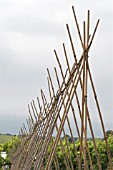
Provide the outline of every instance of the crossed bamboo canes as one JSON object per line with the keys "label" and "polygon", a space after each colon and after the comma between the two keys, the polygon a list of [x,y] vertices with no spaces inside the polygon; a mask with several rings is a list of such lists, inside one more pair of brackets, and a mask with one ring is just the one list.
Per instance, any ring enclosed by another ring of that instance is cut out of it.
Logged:
{"label": "crossed bamboo canes", "polygon": [[[92,36],[90,34],[90,12],[88,9],[87,17],[87,21],[83,21],[83,38],[82,38],[74,7],[72,7],[73,14],[78,34],[82,49],[82,55],[78,61],[77,58],[73,41],[73,37],[71,34],[70,29],[68,23],[66,26],[69,39],[71,46],[72,54],[73,52],[74,62],[72,68],[69,63],[69,55],[68,57],[65,44],[63,42],[63,50],[67,69],[64,74],[60,60],[57,52],[54,49],[54,52],[58,65],[62,80],[61,84],[56,66],[54,69],[57,85],[58,87],[56,93],[50,73],[49,69],[47,69],[48,77],[47,79],[48,83],[48,88],[50,99],[49,103],[42,89],[41,91],[41,98],[42,104],[41,106],[39,98],[37,98],[38,104],[39,109],[38,110],[34,101],[33,101],[28,105],[29,115],[27,122],[27,129],[24,123],[19,133],[20,144],[16,152],[12,149],[10,153],[12,164],[11,170],[23,170],[30,170],[32,169],[37,170],[41,170],[45,169],[47,170],[51,170],[53,165],[56,170],[60,170],[60,164],[58,156],[56,150],[58,145],[60,145],[62,154],[64,158],[64,163],[66,170],[74,170],[75,168],[87,170],[90,165],[90,169],[93,170],[93,164],[90,151],[88,147],[87,136],[88,125],[89,125],[97,161],[98,167],[99,170],[102,170],[101,164],[95,140],[94,132],[90,116],[91,117],[88,105],[87,96],[88,98],[88,89],[89,81],[91,86],[99,116],[106,145],[106,149],[108,157],[110,169],[113,170],[112,163],[109,148],[106,136],[104,124],[102,117],[102,115],[97,97],[92,77],[88,60],[89,60],[89,51],[91,47],[99,22],[98,20],[94,29]],[[80,153],[78,154],[74,139],[73,129],[70,120],[70,111],[73,117],[74,123],[80,143]],[[66,132],[65,125],[67,121],[67,127],[68,127],[73,146],[76,162],[76,168],[73,162],[71,156],[71,150],[70,152],[69,142],[66,136]],[[82,88],[81,89],[82,100],[77,91],[78,87]],[[81,124],[79,126],[76,110],[78,110],[79,115]],[[61,138],[61,134],[63,134],[65,141],[65,147]],[[57,137],[53,138],[54,131],[56,131],[56,136]],[[67,149],[68,154],[65,153]],[[74,103],[76,100],[76,106]],[[89,159],[89,165],[87,164]]]}

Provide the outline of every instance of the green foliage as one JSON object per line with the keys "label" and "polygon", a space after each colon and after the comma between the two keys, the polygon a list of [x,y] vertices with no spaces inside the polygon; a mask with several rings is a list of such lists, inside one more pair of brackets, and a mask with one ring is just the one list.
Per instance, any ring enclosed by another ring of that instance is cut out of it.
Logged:
{"label": "green foliage", "polygon": [[1,156],[0,154],[0,170],[4,164],[4,160]]}
{"label": "green foliage", "polygon": [[[57,146],[56,151],[56,152],[53,163],[52,164],[52,170],[55,170],[56,162],[57,161],[59,162],[59,166],[61,170],[67,169],[66,168],[66,160],[67,158],[69,161],[69,157],[71,156],[72,162],[74,169],[74,170],[78,170],[77,165],[78,165],[77,160],[77,155],[79,159],[80,149],[80,141],[78,140],[75,141],[75,145],[69,140],[66,141],[63,137],[63,140],[62,138],[60,143],[60,140]],[[4,143],[0,143],[0,152],[4,151],[8,154],[7,155],[6,159],[3,159],[0,153],[0,170],[1,170],[2,166],[5,165],[9,165],[10,167],[11,163],[9,157],[9,153],[12,148],[15,152],[18,146],[19,142],[19,141],[17,136],[14,137],[12,137],[11,140],[10,140],[3,144]],[[96,144],[100,160],[101,164],[103,170],[108,170],[109,166],[107,153],[106,150],[106,144],[104,140],[102,139],[95,139]],[[90,154],[92,160],[93,168],[94,170],[98,170],[98,166],[97,162],[96,155],[93,142],[92,140],[89,140],[87,141]],[[107,139],[109,147],[112,160],[113,163],[113,135],[111,134],[109,134]],[[52,152],[52,146],[55,139],[53,138],[50,143],[50,144],[48,148],[48,155]],[[87,154],[87,163],[90,170],[90,163],[88,155],[88,152]],[[48,156],[46,157],[44,159],[44,165],[46,165],[48,157]],[[82,164],[84,164],[84,161],[82,157]],[[71,138],[67,136],[67,140]],[[67,146],[67,142],[68,144],[68,149]],[[69,149],[70,151],[70,155],[69,154]],[[75,149],[76,147],[76,151],[75,153]],[[66,159],[64,158],[66,157]]]}
{"label": "green foliage", "polygon": [[[102,139],[95,139],[98,153],[99,155],[100,160],[102,169],[104,170],[108,170],[109,164],[106,148],[106,144],[104,140]],[[63,153],[60,141],[56,149],[56,153],[58,160],[60,168],[62,170],[66,169],[66,167],[65,162],[66,164],[65,156],[69,161],[69,153],[67,148],[65,139],[62,139],[62,143],[65,153]],[[92,160],[93,168],[94,170],[98,170],[98,165],[96,157],[96,155],[93,142],[92,140],[88,140],[87,143],[88,143],[88,147],[90,152],[90,155]],[[77,165],[78,165],[77,162],[74,146],[74,144],[73,143],[68,141],[69,151],[70,149],[70,154],[74,168],[76,170],[78,170]],[[110,151],[110,153],[113,161],[113,135],[109,135],[108,139],[108,143]],[[80,150],[80,142],[78,139],[75,143],[78,158],[79,158]],[[88,155],[88,152],[87,155],[87,163],[90,169],[90,163]],[[53,160],[52,169],[53,170],[55,170],[55,165]],[[48,154],[51,152],[51,147],[49,147]],[[82,164],[84,164],[84,160],[82,158]],[[51,144],[52,146],[52,143]]]}
{"label": "green foliage", "polygon": [[7,134],[0,134],[0,145],[2,143],[3,144],[12,139],[13,135]]}
{"label": "green foliage", "polygon": [[110,150],[111,157],[113,158],[113,135],[109,135],[108,140],[108,142]]}
{"label": "green foliage", "polygon": [[[7,139],[5,143],[0,143],[0,170],[2,169],[2,166],[7,165],[10,167],[11,164],[9,156],[9,153],[12,148],[16,150],[18,145],[18,137],[17,136],[13,136],[13,138],[12,136],[8,142]],[[7,155],[5,159],[1,157],[1,152],[6,152]]]}

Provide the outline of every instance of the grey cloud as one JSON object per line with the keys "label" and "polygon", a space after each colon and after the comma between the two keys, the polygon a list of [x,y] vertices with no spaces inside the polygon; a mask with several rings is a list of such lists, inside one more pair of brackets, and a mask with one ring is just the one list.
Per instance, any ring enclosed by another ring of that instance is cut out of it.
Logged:
{"label": "grey cloud", "polygon": [[23,16],[19,16],[21,17],[16,17],[9,19],[4,24],[4,28],[7,30],[17,32],[24,34],[29,34],[27,35],[31,34],[36,36],[36,34],[39,36],[47,36],[58,35],[58,37],[61,31],[61,28],[56,24],[54,22],[52,23],[49,21],[48,21],[45,19],[37,17],[32,17],[28,16],[24,18]]}
{"label": "grey cloud", "polygon": [[[66,36],[67,39],[67,34],[65,29],[64,24],[68,20],[73,24],[73,18],[71,9],[71,5],[74,4],[77,9],[78,15],[80,22],[84,16],[85,10],[90,7],[91,11],[91,31],[93,30],[96,18],[100,18],[101,22],[92,46],[90,53],[90,61],[92,73],[93,75],[98,96],[100,100],[101,107],[104,111],[104,116],[107,128],[112,128],[112,121],[110,122],[109,118],[112,113],[113,108],[111,102],[113,99],[113,80],[112,69],[113,65],[112,54],[113,56],[112,47],[112,29],[110,26],[112,19],[113,15],[112,8],[110,5],[112,2],[105,1],[105,3],[102,1],[89,1],[89,0],[85,3],[81,1],[67,1],[39,0],[23,0],[25,1],[12,0],[8,1],[5,0],[0,2],[0,37],[1,35],[0,44],[0,104],[1,102],[0,109],[0,131],[5,132],[9,132],[16,133],[27,116],[27,105],[32,99],[36,99],[37,96],[40,96],[40,90],[42,87],[47,94],[46,73],[46,69],[48,66],[51,70],[56,63],[52,52],[55,47],[61,52],[61,43]],[[75,28],[72,29],[74,35],[73,39],[77,41],[75,34]],[[64,59],[62,59],[62,54],[60,53],[62,63],[64,64]],[[69,44],[68,41],[66,38],[66,43]],[[71,25],[72,27],[76,25]],[[69,49],[70,51],[70,44]]]}
{"label": "grey cloud", "polygon": [[7,111],[3,116],[1,113],[0,124],[0,132],[5,133],[14,134],[18,134],[19,131],[21,126],[22,126],[22,122],[26,120],[26,116],[27,116],[24,112],[24,115],[22,116],[18,114],[17,116],[16,112],[14,116],[14,114],[12,115],[7,116]]}

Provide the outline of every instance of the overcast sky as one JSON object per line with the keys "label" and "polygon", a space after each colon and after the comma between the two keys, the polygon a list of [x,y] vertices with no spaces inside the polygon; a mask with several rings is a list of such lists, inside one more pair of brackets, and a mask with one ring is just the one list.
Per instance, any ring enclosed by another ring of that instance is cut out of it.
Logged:
{"label": "overcast sky", "polygon": [[[91,11],[91,30],[92,32],[98,17],[100,20],[100,24],[90,52],[90,61],[91,69],[97,92],[104,119],[106,125],[106,129],[113,129],[113,4],[112,0],[49,0],[0,0],[0,132],[5,133],[17,133],[22,124],[27,117],[28,113],[27,105],[33,98],[36,102],[36,97],[40,95],[40,88],[44,89],[45,93],[47,91],[46,68],[49,67],[51,71],[54,65],[55,66],[56,62],[54,58],[53,49],[57,49],[59,53],[62,51],[62,42],[66,42],[66,43],[70,52],[65,24],[69,22],[72,32],[76,33],[75,24],[73,18],[71,7],[73,5],[75,6],[80,25],[82,28],[82,22],[86,16],[86,12],[89,8]],[[77,54],[81,53],[81,49],[79,47],[79,43],[78,38],[76,38],[77,33],[74,39],[77,50]]]}

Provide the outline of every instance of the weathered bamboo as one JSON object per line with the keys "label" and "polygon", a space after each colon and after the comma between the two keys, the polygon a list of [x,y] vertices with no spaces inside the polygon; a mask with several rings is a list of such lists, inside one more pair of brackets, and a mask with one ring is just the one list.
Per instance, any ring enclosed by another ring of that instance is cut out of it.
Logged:
{"label": "weathered bamboo", "polygon": [[[101,170],[101,166],[100,161],[97,150],[95,140],[93,131],[91,123],[89,114],[88,113],[88,118],[91,132],[94,145],[95,151],[96,151],[96,155],[98,162],[98,166],[100,170]],[[69,37],[72,49],[73,55],[77,66],[77,60],[75,56],[76,56],[73,43],[71,35],[69,28],[68,26],[67,28]],[[98,23],[97,21],[97,24],[94,30],[93,36],[93,40],[97,29]],[[82,82],[80,77],[80,82],[81,90],[83,87]],[[78,68],[78,72],[79,74],[79,70]],[[82,56],[84,56],[83,54]],[[87,50],[88,52],[88,49]],[[88,108],[87,109],[88,111]]]}
{"label": "weathered bamboo", "polygon": [[77,63],[77,60],[75,50],[72,39],[70,32],[69,25],[67,23],[66,26],[68,33],[71,45],[73,53],[74,58],[76,63]]}
{"label": "weathered bamboo", "polygon": [[[54,123],[54,125],[57,119],[57,116]],[[52,126],[51,129],[52,131]]]}
{"label": "weathered bamboo", "polygon": [[[31,150],[32,147],[32,142],[30,142],[31,143],[30,145],[31,145],[30,150]],[[32,153],[30,152],[29,156]],[[39,129],[39,132],[40,132],[40,129]],[[33,133],[35,132],[33,132],[34,130],[32,131]],[[35,129],[35,126],[34,129]],[[36,107],[35,108],[36,109]],[[33,137],[32,138],[33,139]],[[31,157],[32,158],[32,156]],[[33,108],[32,109],[33,109]],[[33,110],[34,111],[34,110]],[[40,135],[40,134],[39,134]],[[34,137],[35,138],[35,137]],[[34,140],[35,141],[35,140]],[[29,159],[29,158],[28,158]],[[29,161],[28,162],[29,162]],[[31,163],[31,162],[30,163]]]}
{"label": "weathered bamboo", "polygon": [[[59,132],[56,137],[56,140],[53,149],[52,147],[53,151],[51,154],[50,154],[47,165],[46,164],[46,169],[50,169],[49,168],[51,165],[52,158],[55,152],[58,141],[62,130],[62,126],[64,125],[66,117],[68,113],[70,106],[71,103],[73,98],[74,94],[72,91],[74,90],[71,88],[70,93],[71,98],[70,96],[70,103],[68,99],[66,103],[67,108],[68,109],[64,110],[62,120],[60,125]],[[76,88],[80,78],[79,76],[80,76],[83,68],[82,66],[82,70],[81,68],[80,73],[78,77],[77,80],[75,87]]]}
{"label": "weathered bamboo", "polygon": [[84,101],[83,105],[84,109],[84,122],[83,123],[85,128],[84,139],[84,170],[87,170],[87,165],[86,160],[87,162],[87,155],[86,157],[87,153],[86,147],[87,145],[87,109],[84,108],[87,108],[87,104],[86,106],[87,102],[86,100],[87,96],[87,92],[86,94],[87,90],[87,84],[86,80],[87,82],[86,67],[86,55],[88,54],[85,53],[86,45],[86,39],[87,41],[86,34],[86,24],[84,20],[83,25],[83,30],[84,34],[83,32],[84,42],[84,61],[85,59],[84,65],[84,69],[83,78],[84,76],[83,83],[84,81],[83,85],[85,85],[83,87],[84,91],[83,95]]}
{"label": "weathered bamboo", "polygon": [[[45,96],[42,90],[41,89],[41,94],[44,108],[46,116],[48,112],[49,107],[48,109],[48,104]],[[53,157],[53,160],[56,166],[56,163]],[[46,110],[45,105],[47,105],[47,109]],[[48,152],[47,150],[47,154],[48,156]],[[57,124],[56,127],[57,129]],[[63,150],[64,152],[64,147]],[[53,142],[53,139],[52,140]],[[56,156],[56,155],[55,154],[55,156]],[[58,165],[57,164],[57,166],[58,166]]]}
{"label": "weathered bamboo", "polygon": [[88,72],[91,84],[94,95],[95,100],[97,107],[100,119],[102,127],[103,132],[106,145],[106,148],[109,161],[111,170],[113,170],[112,162],[109,149],[108,143],[105,130],[104,124],[103,120],[102,115],[99,104],[96,93],[93,81],[90,70],[89,65],[88,63],[87,68],[88,66]]}
{"label": "weathered bamboo", "polygon": [[79,169],[81,169],[82,163],[82,157],[83,143],[83,133],[84,119],[84,90],[85,76],[85,61],[84,59],[83,72],[83,81],[82,94],[82,114],[81,127],[81,134],[80,147],[80,156],[79,165]]}
{"label": "weathered bamboo", "polygon": [[[66,142],[66,145],[68,150],[69,161],[70,160],[71,168],[72,168],[72,170],[73,170],[73,164],[72,164],[71,155],[70,155],[70,151],[68,146],[68,143],[67,143],[67,138],[66,138],[66,135],[64,129],[63,130],[64,137]],[[66,164],[66,166],[68,169],[71,169],[69,168],[69,163],[68,163],[68,166],[67,163],[68,161],[65,154],[65,149],[63,145],[61,139],[59,140],[60,141],[61,147],[62,148],[62,152],[64,154],[64,158],[65,158],[65,164]],[[54,90],[53,83],[51,84],[52,89]],[[58,127],[56,123],[56,129],[58,133]],[[51,95],[51,91],[50,91],[50,85],[49,85],[49,91]],[[59,118],[61,122],[61,119],[59,114]],[[50,76],[51,82],[52,82],[52,80]],[[53,90],[53,95],[55,95]],[[51,101],[52,102],[52,100]],[[49,108],[48,108],[49,109]],[[49,111],[49,110],[48,110]],[[67,161],[67,162],[66,161]]]}
{"label": "weathered bamboo", "polygon": [[[72,169],[73,169],[72,161],[70,157],[70,152],[67,142],[67,140],[64,129],[63,130],[64,135],[66,142],[66,144],[69,154],[70,161]],[[54,88],[53,85],[52,80],[49,72],[49,77],[51,84],[51,85],[53,92],[53,96],[55,96]],[[59,118],[61,122],[60,114],[59,117]],[[58,132],[58,127],[57,130]],[[61,139],[60,142],[61,143]],[[50,90],[49,89],[49,91],[50,91]],[[63,144],[61,144],[61,145],[62,145]]]}
{"label": "weathered bamboo", "polygon": [[[39,152],[39,162],[37,166],[36,167],[36,168],[41,166],[43,160],[42,157],[45,153],[46,152],[48,147],[49,141],[48,139],[50,138],[52,134],[51,131],[53,131],[53,128],[55,127],[52,126],[53,122],[53,118],[51,122],[52,115],[52,111],[49,117],[47,122],[46,127],[47,128],[49,124],[50,129],[49,127],[49,132],[51,132],[46,135],[48,136],[46,137],[44,142],[43,145],[41,152],[40,154]],[[45,128],[44,135],[46,134],[46,130]],[[37,162],[36,161],[36,163],[37,163]]]}
{"label": "weathered bamboo", "polygon": [[[38,136],[40,136],[41,132],[40,128],[38,128],[38,133],[33,130],[33,134],[29,144],[29,149],[28,149],[28,156],[27,156],[27,159],[26,158],[25,167],[27,169],[30,168],[31,165],[32,165],[32,161],[34,160],[35,157],[34,151],[36,150],[33,147],[35,145],[36,142],[36,140],[38,138]],[[32,111],[34,112],[35,118],[37,122],[37,118],[34,111],[33,106],[31,103]],[[28,166],[26,166],[26,164],[28,164]],[[29,162],[29,164],[27,162]],[[31,159],[31,160],[28,159]],[[32,161],[31,160],[32,160]]]}
{"label": "weathered bamboo", "polygon": [[[40,134],[41,138],[43,138],[43,136]],[[37,148],[36,145],[35,148]],[[39,146],[40,146],[40,143]],[[39,105],[40,106],[40,105]],[[41,108],[41,107],[40,108]],[[40,115],[39,115],[40,116]],[[43,132],[43,131],[42,132]],[[35,152],[36,153],[36,152]]]}
{"label": "weathered bamboo", "polygon": [[98,18],[98,20],[95,27],[93,34],[88,47],[87,49],[89,52],[89,50],[91,46],[96,32],[100,21]]}
{"label": "weathered bamboo", "polygon": [[[83,23],[83,39],[81,35],[79,26],[75,12],[73,5],[72,7],[74,18],[82,48],[83,52],[78,62],[73,41],[68,24],[66,25],[70,43],[74,59],[75,60],[71,69],[70,66],[65,46],[63,43],[63,47],[66,63],[67,69],[65,75],[61,64],[58,56],[55,50],[54,51],[62,79],[61,84],[60,82],[58,74],[56,67],[54,69],[58,86],[58,89],[55,93],[55,91],[49,70],[47,68],[48,74],[48,87],[50,99],[49,103],[44,93],[41,89],[42,107],[40,104],[39,98],[37,98],[39,110],[39,113],[33,100],[28,106],[29,116],[27,122],[28,129],[26,128],[24,123],[20,131],[20,144],[18,147],[17,151],[13,150],[10,152],[12,163],[11,170],[32,170],[30,169],[39,170],[52,170],[52,166],[54,166],[55,170],[60,170],[60,165],[58,157],[56,151],[58,144],[61,146],[61,150],[64,158],[64,162],[66,170],[74,170],[75,168],[73,164],[66,134],[65,123],[67,123],[69,132],[71,136],[73,147],[75,153],[75,157],[77,161],[76,168],[85,170],[89,169],[94,170],[92,160],[88,146],[87,139],[87,131],[88,127],[87,124],[89,124],[89,128],[90,130],[98,167],[99,170],[102,170],[101,164],[95,140],[92,124],[90,117],[90,113],[87,100],[88,82],[90,81],[96,104],[103,132],[106,145],[106,149],[109,161],[110,169],[113,170],[111,158],[107,139],[103,120],[93,81],[88,61],[89,56],[88,55],[90,49],[95,36],[96,31],[99,23],[99,19],[97,22],[93,32],[92,37],[89,32],[90,26],[90,12],[88,9],[87,18],[87,24]],[[72,127],[69,118],[69,114],[71,110],[72,114],[76,130],[77,130],[78,139],[80,140],[80,154],[78,157],[76,146],[74,142],[74,136]],[[80,119],[81,123],[81,127],[79,127],[77,117],[75,110],[77,106]],[[79,87],[81,88],[82,102],[77,90]],[[65,140],[65,147],[63,144],[61,138],[62,132]],[[54,130],[57,132],[56,136],[53,140],[53,134]],[[50,146],[50,153],[47,151]],[[75,99],[76,105],[73,104]],[[68,153],[66,156],[66,149]]]}
{"label": "weathered bamboo", "polygon": [[79,26],[75,12],[74,7],[73,5],[72,7],[73,13],[76,25],[78,32],[79,38],[81,42],[82,48],[84,48],[84,45],[83,44],[81,35]]}
{"label": "weathered bamboo", "polygon": [[[64,75],[63,76],[62,66],[61,65],[57,54],[55,50],[55,55],[58,62],[61,73],[64,83],[65,83]],[[78,127],[76,119],[75,115],[73,111],[73,107],[71,103],[71,107],[72,111],[75,121],[75,123],[77,126],[76,126],[78,130]],[[57,80],[59,82],[58,75],[56,69],[55,69]],[[67,122],[69,122],[68,116],[67,117]],[[67,90],[67,94],[69,98],[69,94]],[[65,109],[65,104],[63,104],[64,106]],[[71,135],[72,137],[73,140],[73,135]],[[67,63],[68,61],[66,57]],[[71,134],[73,133],[71,132],[70,130]],[[65,52],[66,54],[66,49]],[[60,84],[59,87],[60,89]],[[79,131],[78,134],[79,136]],[[80,135],[79,138],[80,140]],[[68,65],[68,67],[69,67],[69,66]],[[69,69],[70,71],[70,68]],[[65,85],[66,85],[67,84],[65,84]],[[71,123],[69,123],[69,124],[70,124]],[[71,128],[70,127],[70,129],[71,129]],[[75,144],[74,145],[75,147]],[[59,83],[58,83],[58,84],[59,84]]]}
{"label": "weathered bamboo", "polygon": [[[71,75],[69,63],[66,51],[65,44],[63,44],[64,53],[65,55],[66,61],[68,68],[68,69],[70,73],[70,75]],[[75,94],[78,108],[80,117],[81,119],[81,111],[79,102],[78,97],[76,92],[75,90]],[[87,146],[87,150],[90,162],[90,163],[91,168],[90,166],[91,170],[93,169],[92,162],[89,150],[88,145]],[[77,129],[79,139],[80,139],[80,135],[78,131],[79,131],[78,126],[79,125],[76,125],[76,127],[78,130]],[[76,119],[75,116],[75,114],[73,114],[74,120],[75,120],[75,124],[77,124]],[[74,88],[74,83],[72,80],[73,86]],[[84,126],[83,129],[84,131]]]}

